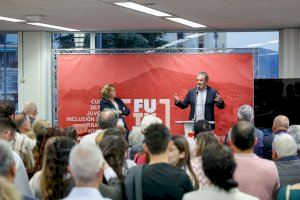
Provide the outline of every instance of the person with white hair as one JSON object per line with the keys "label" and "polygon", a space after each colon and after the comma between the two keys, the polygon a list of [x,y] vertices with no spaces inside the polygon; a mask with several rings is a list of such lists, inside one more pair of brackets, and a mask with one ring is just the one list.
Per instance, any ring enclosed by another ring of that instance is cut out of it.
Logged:
{"label": "person with white hair", "polygon": [[274,160],[277,167],[280,180],[280,185],[284,185],[300,183],[300,160],[298,156],[297,155],[297,145],[295,141],[291,135],[287,134],[282,134],[278,135],[275,135],[272,145],[273,147],[273,160]]}
{"label": "person with white hair", "polygon": [[133,160],[135,155],[143,151],[143,147],[142,144],[144,140],[144,135],[142,134],[141,127],[134,127],[130,133],[129,134],[128,140],[129,142],[129,146],[130,146],[128,150],[129,154],[129,158]]}
{"label": "person with white hair", "polygon": [[263,140],[264,146],[263,158],[267,159],[272,160],[272,143],[275,135],[286,134],[290,123],[288,117],[283,115],[279,115],[274,118],[272,128],[273,133],[274,134],[265,136]]}
{"label": "person with white hair", "polygon": [[[240,106],[237,113],[238,119],[239,121],[244,120],[242,121],[247,121],[253,123],[254,121],[254,113],[253,108],[249,105],[245,105],[247,104]],[[257,156],[262,157],[263,155],[263,147],[264,149],[263,139],[264,135],[263,132],[255,127],[255,135],[257,139],[257,141],[255,145],[254,146],[254,152]]]}
{"label": "person with white hair", "polygon": [[289,127],[289,128],[287,132],[293,137],[297,145],[298,152],[297,153],[299,157],[300,155],[300,125],[292,125],[290,126]]}
{"label": "person with white hair", "polygon": [[70,153],[69,160],[69,169],[72,176],[74,178],[76,187],[74,187],[70,193],[65,199],[66,200],[78,199],[85,200],[102,200],[109,199],[103,197],[99,191],[98,188],[103,178],[103,173],[105,160],[104,159],[101,151],[99,147],[95,144],[79,144],[74,146]]}
{"label": "person with white hair", "polygon": [[150,125],[155,124],[162,124],[162,120],[159,118],[153,115],[147,115],[142,119],[141,124],[141,129],[142,133],[144,133],[146,128],[148,128]]}
{"label": "person with white hair", "polygon": [[31,125],[31,127],[33,123],[37,117],[38,112],[37,107],[37,105],[35,103],[31,102],[27,102],[24,106],[23,112],[27,115],[29,116]]}

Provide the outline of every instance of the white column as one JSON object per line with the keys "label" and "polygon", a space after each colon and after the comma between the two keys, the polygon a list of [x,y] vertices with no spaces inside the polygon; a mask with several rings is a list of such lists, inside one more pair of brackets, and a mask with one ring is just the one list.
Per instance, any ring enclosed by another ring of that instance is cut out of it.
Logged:
{"label": "white column", "polygon": [[299,78],[300,76],[300,29],[298,28],[294,28],[292,29],[284,29],[280,31],[279,39],[279,78]]}
{"label": "white column", "polygon": [[19,111],[22,111],[25,103],[31,101],[36,103],[38,108],[38,118],[48,119],[46,120],[52,121],[52,82],[51,59],[51,33],[45,32],[19,32],[18,59],[19,70],[18,74],[19,80],[18,84],[19,106]]}

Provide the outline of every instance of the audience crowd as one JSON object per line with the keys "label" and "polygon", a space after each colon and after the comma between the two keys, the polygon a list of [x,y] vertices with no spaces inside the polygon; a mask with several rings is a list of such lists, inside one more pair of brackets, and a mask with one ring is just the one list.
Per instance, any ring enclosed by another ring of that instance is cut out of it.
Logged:
{"label": "audience crowd", "polygon": [[83,136],[79,136],[75,127],[68,127],[64,129],[53,127],[48,121],[38,118],[38,109],[36,104],[31,102],[25,104],[23,111],[16,114],[14,104],[8,100],[0,100],[0,199],[7,200],[35,199],[46,200],[64,199],[69,200],[103,200],[107,199],[120,200],[193,200],[200,199],[225,200],[240,199],[245,200],[300,199],[300,125],[290,125],[288,117],[283,115],[275,116],[272,126],[273,134],[265,134],[254,126],[254,115],[253,108],[248,105],[242,105],[237,112],[237,121],[226,135],[226,140],[222,141],[218,138],[209,122],[204,120],[200,120],[194,123],[194,137],[187,137],[171,134],[160,118],[149,114],[142,119],[140,127],[134,127],[128,136],[128,130],[118,125],[120,115],[113,109],[104,109],[98,114],[97,121],[98,129],[94,132]]}

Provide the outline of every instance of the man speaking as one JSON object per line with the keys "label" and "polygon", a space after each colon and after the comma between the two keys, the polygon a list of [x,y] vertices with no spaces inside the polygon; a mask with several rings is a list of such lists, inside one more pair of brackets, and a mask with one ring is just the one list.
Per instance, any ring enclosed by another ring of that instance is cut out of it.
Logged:
{"label": "man speaking", "polygon": [[197,85],[194,89],[189,90],[184,100],[185,101],[181,101],[178,96],[176,92],[174,96],[175,104],[175,105],[182,109],[183,109],[187,108],[190,104],[191,107],[189,116],[189,120],[195,120],[193,121],[203,120],[203,119],[208,121],[212,123],[212,129],[216,128],[215,127],[214,122],[214,103],[219,109],[223,109],[225,107],[225,103],[215,89],[208,86],[208,82],[209,78],[206,72],[199,72],[196,79],[197,81]]}

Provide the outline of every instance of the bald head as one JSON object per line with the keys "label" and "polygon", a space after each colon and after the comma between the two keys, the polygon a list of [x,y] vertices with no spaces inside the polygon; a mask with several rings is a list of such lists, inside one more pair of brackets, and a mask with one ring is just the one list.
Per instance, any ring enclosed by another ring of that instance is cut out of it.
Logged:
{"label": "bald head", "polygon": [[98,125],[99,128],[103,130],[109,128],[113,128],[117,126],[118,119],[118,115],[115,110],[109,109],[104,109],[103,111],[99,113],[97,121]]}
{"label": "bald head", "polygon": [[278,115],[280,116],[275,117],[275,120],[274,118],[272,129],[274,133],[280,131],[287,131],[289,127],[289,120],[286,116],[282,115]]}

